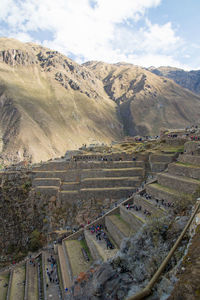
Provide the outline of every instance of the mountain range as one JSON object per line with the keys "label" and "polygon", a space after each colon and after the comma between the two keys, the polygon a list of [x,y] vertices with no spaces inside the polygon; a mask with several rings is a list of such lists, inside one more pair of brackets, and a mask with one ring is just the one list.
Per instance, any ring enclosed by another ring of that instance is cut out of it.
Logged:
{"label": "mountain range", "polygon": [[0,158],[7,162],[25,160],[30,159],[33,163],[63,155],[67,150],[79,148],[84,143],[88,144],[96,142],[109,143],[114,140],[122,140],[125,136],[144,135],[158,135],[161,128],[181,128],[191,125],[200,121],[200,71],[187,72],[182,70],[166,67],[146,69],[135,65],[124,63],[111,64],[93,61],[80,65],[56,51],[48,49],[34,43],[22,43],[14,39],[0,38],[0,148],[1,154]]}

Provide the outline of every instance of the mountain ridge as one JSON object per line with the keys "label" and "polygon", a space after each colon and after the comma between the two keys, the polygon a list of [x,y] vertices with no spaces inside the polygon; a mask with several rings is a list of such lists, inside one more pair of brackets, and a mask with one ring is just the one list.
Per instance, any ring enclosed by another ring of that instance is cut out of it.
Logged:
{"label": "mountain ridge", "polygon": [[3,160],[11,161],[29,160],[36,162],[64,155],[67,150],[79,148],[82,144],[95,142],[110,143],[114,140],[122,140],[125,135],[158,135],[161,127],[178,128],[187,126],[200,120],[200,96],[182,88],[171,80],[157,75],[141,67],[125,63],[109,64],[102,62],[88,62],[80,65],[56,51],[31,43],[23,43],[12,39],[0,38],[0,120],[1,156]]}

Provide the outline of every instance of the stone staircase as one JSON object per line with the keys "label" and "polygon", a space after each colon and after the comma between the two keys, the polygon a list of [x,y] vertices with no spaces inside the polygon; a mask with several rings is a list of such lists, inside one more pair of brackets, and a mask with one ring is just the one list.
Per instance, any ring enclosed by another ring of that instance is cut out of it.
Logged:
{"label": "stone staircase", "polygon": [[[58,264],[59,268],[57,269],[59,285],[54,285],[50,283],[46,271],[52,267],[47,261],[49,253],[43,252],[39,260],[35,260],[35,267],[27,260],[26,264],[17,266],[9,272],[4,272],[0,273],[0,300],[10,300],[17,295],[18,299],[29,300],[49,299],[51,294],[56,299],[60,299],[60,291],[73,286],[75,281],[95,264],[96,261],[106,261],[115,255],[124,239],[135,233],[151,218],[167,214],[169,209],[174,208],[159,204],[163,201],[172,202],[179,201],[182,196],[189,197],[200,187],[200,156],[184,154],[179,156],[178,161],[174,161],[177,156],[174,154],[163,153],[158,155],[151,154],[151,163],[156,164],[158,159],[160,159],[161,166],[156,165],[156,170],[168,167],[167,171],[158,174],[157,181],[147,184],[144,189],[132,194],[138,186],[139,187],[145,176],[145,161],[110,161],[106,162],[94,161],[85,162],[83,161],[72,162],[64,161],[54,161],[33,169],[33,188],[38,192],[44,193],[50,196],[54,195],[58,196],[62,204],[68,201],[72,201],[78,197],[86,200],[90,197],[101,199],[103,204],[105,198],[110,197],[117,199],[126,199],[122,203],[111,210],[101,217],[67,238],[63,239],[62,244],[57,244]],[[102,225],[103,231],[100,239],[96,236],[96,232],[92,233],[90,228]],[[109,249],[107,241],[111,242],[112,248]]]}
{"label": "stone staircase", "polygon": [[178,154],[177,153],[165,152],[161,152],[159,153],[154,153],[150,154],[149,159],[150,166],[152,174],[153,173],[161,172],[163,171],[167,168],[168,164],[172,162],[174,160],[176,160]]}
{"label": "stone staircase", "polygon": [[171,202],[179,201],[179,199],[184,198],[190,198],[193,193],[200,187],[200,156],[191,155],[183,154],[178,157],[178,161],[168,164],[168,171],[158,174],[156,183],[150,184],[146,186],[146,190],[148,194],[149,194],[154,198],[160,200]]}
{"label": "stone staircase", "polygon": [[[96,261],[105,261],[114,256],[120,247],[123,239],[135,233],[151,218],[163,216],[168,214],[170,210],[174,210],[174,202],[183,200],[182,196],[190,200],[192,195],[200,186],[200,160],[199,165],[195,165],[198,160],[197,156],[187,160],[188,154],[179,155],[178,161],[175,161],[175,155],[166,155],[165,159],[168,166],[167,170],[158,174],[157,179],[150,183],[146,184],[145,188],[134,194],[105,215],[78,232],[72,236],[63,240],[66,254],[65,259],[61,252],[59,258],[66,271],[62,273],[68,272],[66,286],[69,288],[79,276],[78,274],[83,273]],[[104,239],[96,237],[96,232],[92,233],[91,228],[102,225],[103,231],[109,239],[113,245],[113,249],[108,249]],[[83,242],[87,244],[87,250],[92,259],[83,266],[78,262],[84,259],[81,249]],[[63,247],[63,244],[58,246],[59,248]],[[71,249],[76,249],[76,253]],[[66,263],[66,256],[68,261]],[[65,280],[63,274],[63,281]],[[76,273],[74,270],[78,270]]]}
{"label": "stone staircase", "polygon": [[[124,238],[127,238],[138,231],[146,222],[150,216],[144,213],[147,211],[151,214],[151,217],[163,215],[168,212],[156,206],[156,202],[146,200],[141,194],[140,196],[141,191],[135,194],[124,201],[118,206],[113,209],[103,216],[72,235],[66,238],[62,241],[62,245],[57,246],[59,261],[61,268],[63,286],[68,288],[73,286],[75,280],[79,280],[80,274],[83,274],[90,269],[93,264],[100,261],[104,262],[113,257],[117,253]],[[102,227],[102,232],[99,239],[97,235],[100,231],[95,232],[95,228]],[[87,261],[83,253],[83,248],[87,253],[88,259]],[[112,248],[109,247],[107,241],[111,242]],[[139,207],[141,207],[139,211],[135,209]]]}

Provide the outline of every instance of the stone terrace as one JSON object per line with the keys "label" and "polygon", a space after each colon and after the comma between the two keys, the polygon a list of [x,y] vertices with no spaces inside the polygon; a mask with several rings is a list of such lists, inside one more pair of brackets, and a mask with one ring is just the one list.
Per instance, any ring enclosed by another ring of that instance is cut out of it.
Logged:
{"label": "stone terrace", "polygon": [[34,167],[32,171],[33,177],[33,187],[36,192],[44,193],[50,196],[54,195],[57,196],[63,206],[67,205],[68,201],[76,201],[79,199],[87,201],[90,198],[103,201],[106,198],[111,198],[116,200],[126,198],[139,187],[145,176],[145,156],[142,161],[137,159],[133,161],[129,160],[122,160],[119,158],[115,161],[96,161],[89,157],[91,160],[86,161],[82,160],[60,161],[52,161],[37,167]]}
{"label": "stone terrace", "polygon": [[[176,159],[176,154],[161,153],[160,155],[152,154],[150,160],[150,164],[156,164],[160,162],[163,166],[159,166],[156,170],[168,167],[168,172],[163,172],[158,175],[158,181],[147,185],[145,190],[132,194],[141,184],[144,180],[146,166],[149,162],[149,157],[140,155],[132,160],[132,155],[129,156],[115,157],[116,160],[99,161],[94,157],[87,157],[88,161],[84,161],[85,157],[76,157],[76,160],[70,161],[52,161],[37,167],[34,167],[32,171],[33,179],[33,188],[38,192],[44,193],[50,196],[54,195],[58,197],[63,207],[78,199],[82,199],[86,201],[92,197],[97,199],[104,203],[105,199],[109,197],[117,200],[127,199],[101,217],[67,238],[63,239],[62,244],[57,244],[57,249],[59,265],[58,279],[63,281],[55,292],[57,297],[60,289],[70,288],[76,280],[80,279],[80,274],[84,275],[96,261],[105,261],[115,255],[124,239],[135,233],[146,223],[148,219],[156,216],[160,216],[168,213],[168,208],[160,206],[156,200],[161,199],[169,201],[179,200],[183,190],[192,193],[199,187],[200,179],[199,168],[200,170],[200,162],[196,165],[199,157],[187,153],[179,157],[179,162],[172,162]],[[23,300],[32,299],[40,299],[39,295],[44,298],[47,293],[46,283],[51,284],[48,280],[46,272],[46,267],[51,265],[47,263],[47,254],[41,255],[42,263],[37,260],[35,266],[31,265],[28,259],[25,266],[18,266],[9,272],[0,273],[0,289],[7,283],[0,294],[0,300],[10,299],[14,289],[19,293],[24,294]],[[92,233],[91,227],[102,226],[104,232],[100,234],[100,239],[96,236],[96,232]],[[145,193],[151,194],[153,198],[149,199],[145,198]],[[112,246],[110,249],[107,243],[108,239]],[[40,263],[42,264],[42,270],[41,272]],[[20,284],[25,280],[24,285]],[[51,287],[52,291],[56,289]]]}
{"label": "stone terrace", "polygon": [[[124,239],[137,232],[146,222],[149,218],[167,213],[164,209],[157,207],[156,202],[148,201],[142,197],[141,192],[138,192],[127,199],[118,206],[113,209],[103,216],[72,235],[66,238],[62,242],[62,246],[58,244],[58,254],[62,271],[63,286],[68,287],[73,286],[75,280],[79,280],[80,274],[85,274],[86,271],[90,269],[94,262],[101,261],[106,261],[115,255],[120,247],[121,243]],[[98,226],[102,226],[103,233],[100,234],[100,240],[96,234],[101,231],[91,232]],[[82,252],[83,247],[90,259],[88,261]],[[111,250],[107,245],[106,240],[108,238],[112,246]],[[103,236],[107,235],[105,240]],[[65,255],[63,252],[64,248]],[[148,211],[148,216],[146,213]]]}
{"label": "stone terrace", "polygon": [[185,149],[185,153],[179,156],[177,162],[170,163],[168,166],[168,170],[162,173],[158,174],[157,178],[157,182],[152,184],[146,185],[146,189],[147,193],[151,195],[154,199],[168,201],[166,202],[171,202],[180,201],[181,197],[182,199],[186,198],[190,199],[192,195],[196,190],[200,188],[200,155],[189,155]]}

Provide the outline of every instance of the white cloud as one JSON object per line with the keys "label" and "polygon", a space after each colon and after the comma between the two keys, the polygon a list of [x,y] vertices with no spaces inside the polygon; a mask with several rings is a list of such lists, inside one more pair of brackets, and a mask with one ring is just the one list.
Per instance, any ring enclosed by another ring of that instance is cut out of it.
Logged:
{"label": "white cloud", "polygon": [[[153,24],[147,19],[145,23],[145,13],[147,9],[158,6],[162,0],[92,0],[59,0],[55,1],[51,0],[1,0],[0,5],[0,19],[7,24],[8,28],[1,29],[2,34],[17,38],[23,41],[34,41],[31,32],[38,32],[35,42],[39,39],[39,31],[44,30],[52,31],[52,39],[43,41],[43,45],[62,52],[67,55],[73,54],[79,62],[85,60],[100,60],[108,62],[127,61],[145,66],[162,64],[163,65],[167,62],[178,65],[180,63],[173,56],[171,51],[176,51],[180,46],[182,42],[173,29],[171,23],[167,23],[163,25]],[[138,30],[136,24],[138,20],[144,20],[144,26]]]}

